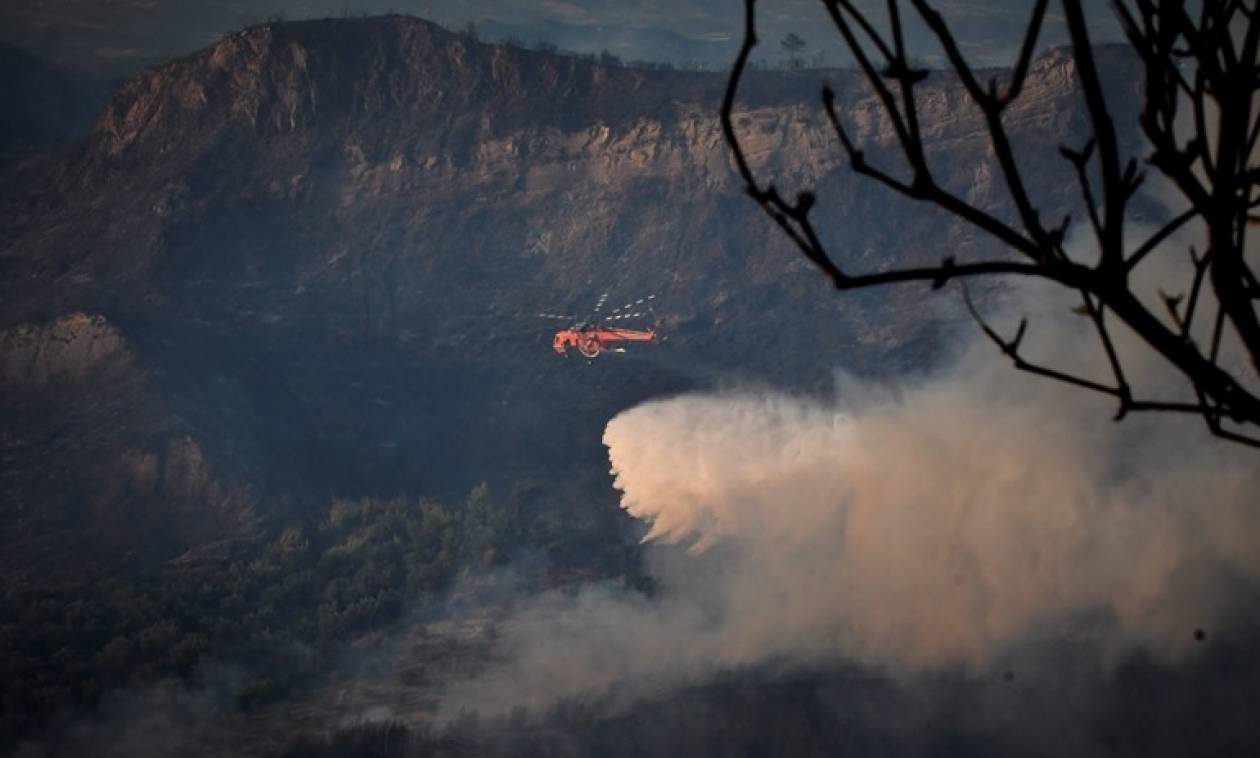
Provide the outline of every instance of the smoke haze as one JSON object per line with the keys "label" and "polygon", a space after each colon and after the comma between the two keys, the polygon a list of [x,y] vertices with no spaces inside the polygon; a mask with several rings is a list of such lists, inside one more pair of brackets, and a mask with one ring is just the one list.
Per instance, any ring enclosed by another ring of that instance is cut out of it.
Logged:
{"label": "smoke haze", "polygon": [[1257,480],[1252,452],[1208,438],[1196,420],[1157,416],[1111,424],[1109,400],[1015,374],[982,344],[951,370],[894,391],[849,379],[839,382],[836,400],[823,401],[761,391],[691,394],[643,404],[612,418],[604,435],[623,509],[645,524],[650,567],[660,589],[649,598],[609,586],[547,596],[512,616],[503,627],[499,665],[450,694],[451,705],[503,711],[520,705],[542,709],[568,698],[632,699],[703,681],[717,672],[767,665],[787,667],[854,663],[900,680],[943,670],[983,676],[1012,662],[1052,672],[1056,645],[1085,646],[1102,671],[1137,652],[1174,664],[1197,653],[1194,630],[1229,623],[1239,587],[1252,587],[1260,575],[1255,529]]}

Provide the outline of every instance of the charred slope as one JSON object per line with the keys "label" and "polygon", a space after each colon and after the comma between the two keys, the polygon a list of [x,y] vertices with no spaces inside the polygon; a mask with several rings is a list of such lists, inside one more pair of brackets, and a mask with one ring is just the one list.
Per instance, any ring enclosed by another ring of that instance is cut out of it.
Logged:
{"label": "charred slope", "polygon": [[0,457],[4,462],[0,491],[4,504],[4,525],[0,533],[0,568],[9,578],[36,577],[45,582],[102,571],[127,575],[205,543],[253,535],[255,524],[252,499],[244,490],[224,485],[206,458],[193,428],[172,413],[151,385],[151,378],[120,331],[104,319],[75,312],[43,326],[22,326],[0,331],[0,389],[6,401],[0,406]]}
{"label": "charred slope", "polygon": [[[612,503],[601,436],[609,417],[644,398],[739,380],[825,388],[834,368],[889,373],[916,368],[933,358],[932,338],[952,328],[952,300],[906,288],[835,298],[740,191],[716,120],[724,75],[635,70],[468,40],[417,19],[392,18],[265,25],[240,32],[197,54],[148,70],[121,88],[82,143],[27,163],[0,186],[0,538],[6,576],[22,573],[0,609],[13,697],[21,708],[0,713],[0,743],[41,723],[70,700],[90,704],[103,688],[193,669],[203,657],[263,644],[277,618],[291,621],[292,651],[333,644],[399,612],[402,592],[447,586],[463,555],[491,563],[524,547],[564,577],[628,572],[635,543]],[[809,73],[761,73],[747,81],[738,118],[756,164],[786,188],[818,189],[831,244],[862,269],[985,251],[985,243],[948,220],[878,192],[849,173],[814,102],[819,82]],[[1048,212],[1069,208],[1075,180],[1053,146],[1080,143],[1084,127],[1069,61],[1052,55],[1038,62],[1010,122]],[[584,314],[604,291],[617,301],[656,292],[667,341],[587,362],[555,357],[540,310]],[[1004,213],[999,175],[957,86],[943,78],[923,92],[934,159],[949,188]],[[886,156],[891,138],[868,94],[845,72],[828,72],[870,157]],[[421,553],[445,541],[411,525],[418,494],[460,504],[434,518],[462,552],[445,550],[417,575],[396,552],[407,534]],[[511,520],[465,492],[484,479],[495,493],[522,493]],[[99,591],[127,575],[148,577],[148,613],[135,612],[132,594]],[[1122,110],[1137,79],[1124,59],[1106,50]],[[384,522],[336,526],[328,504],[343,496],[340,513],[374,512]],[[278,668],[288,675],[320,666],[303,652]],[[80,636],[82,607],[107,619]],[[377,549],[338,563],[342,545]],[[149,663],[167,648],[180,654],[156,669]],[[83,687],[84,670],[108,674]]]}
{"label": "charred slope", "polygon": [[[931,339],[950,327],[950,300],[903,288],[836,299],[740,192],[715,118],[724,75],[636,70],[469,40],[416,18],[386,18],[264,25],[237,33],[194,55],[148,70],[121,88],[80,148],[0,207],[0,325],[50,324],[69,312],[99,314],[124,337],[149,379],[145,390],[182,423],[218,473],[301,511],[322,508],[329,495],[462,492],[479,479],[545,478],[559,498],[605,483],[600,433],[611,414],[643,398],[717,382],[730,375],[823,387],[836,366],[858,371],[904,370],[931,358]],[[761,73],[747,81],[739,120],[758,166],[788,186],[813,186],[833,217],[825,226],[833,246],[863,269],[987,250],[986,243],[945,218],[881,193],[849,173],[815,104],[818,82],[812,74]],[[1008,117],[1046,208],[1065,210],[1074,191],[1069,168],[1048,145],[1081,143],[1084,123],[1068,60],[1052,55],[1038,61],[1021,103]],[[582,313],[606,290],[614,300],[656,292],[668,342],[586,364],[550,354],[550,324],[534,318],[539,310]],[[959,88],[943,77],[924,92],[927,126],[940,174],[951,189],[1003,212],[1001,179]],[[889,132],[856,77],[828,72],[872,159],[890,151]],[[1106,50],[1120,90],[1137,86],[1124,57]],[[112,460],[114,443],[101,442],[103,460]]]}

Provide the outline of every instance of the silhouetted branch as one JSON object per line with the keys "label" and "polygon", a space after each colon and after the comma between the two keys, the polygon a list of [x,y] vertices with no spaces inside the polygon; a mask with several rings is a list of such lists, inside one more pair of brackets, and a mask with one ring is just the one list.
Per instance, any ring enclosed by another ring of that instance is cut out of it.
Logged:
{"label": "silhouetted branch", "polygon": [[1126,263],[1127,268],[1131,270],[1137,267],[1145,257],[1179,230],[1189,221],[1199,215],[1200,211],[1195,208],[1190,208],[1169,222],[1145,242],[1142,246],[1135,250]]}
{"label": "silhouetted branch", "polygon": [[[998,96],[996,81],[991,81],[987,91],[982,90],[951,32],[941,16],[931,8],[925,0],[912,0],[913,4],[945,50],[949,60],[962,81],[968,93],[983,114],[994,151],[1016,208],[1027,234],[1042,248],[1040,255],[1047,256],[1048,241],[1046,233],[1032,204],[1015,160],[1010,142],[1002,121],[1002,114],[1009,103]],[[1035,26],[1039,26],[1040,20],[1034,17]]]}
{"label": "silhouetted branch", "polygon": [[1048,0],[1037,0],[1027,27],[1024,40],[1019,57],[1016,64],[1008,90],[1000,100],[1004,108],[1016,100],[1022,92],[1023,85],[1026,79],[1048,5]]}
{"label": "silhouetted branch", "polygon": [[1004,339],[983,319],[971,298],[968,288],[964,285],[962,289],[964,303],[969,313],[985,335],[1006,355],[1011,359],[1016,369],[1105,394],[1118,397],[1121,389],[1112,387],[1046,367],[1031,363],[1024,359],[1019,352],[1022,341],[1027,331],[1028,322],[1026,318],[1022,318],[1013,339],[1008,340]]}
{"label": "silhouetted branch", "polygon": [[[929,73],[912,65],[905,41],[901,0],[887,0],[887,36],[850,0],[820,0],[891,127],[909,178],[872,164],[844,124],[834,89],[824,87],[821,105],[854,171],[905,197],[939,207],[1021,255],[1024,259],[958,263],[948,255],[938,265],[864,274],[849,273],[824,246],[810,217],[817,198],[807,191],[789,203],[772,184],[762,185],[752,170],[733,124],[735,98],[756,40],[755,0],[745,0],[745,35],[721,106],[723,131],[746,189],[804,254],[841,290],[919,280],[940,288],[951,279],[1014,274],[1044,278],[1079,292],[1116,384],[1107,385],[1027,362],[1018,351],[1027,323],[1006,341],[982,320],[964,286],[965,306],[984,332],[1019,369],[1118,398],[1117,420],[1132,411],[1190,412],[1202,415],[1215,435],[1252,445],[1249,437],[1223,428],[1220,420],[1260,427],[1260,399],[1220,365],[1220,349],[1226,324],[1234,330],[1254,364],[1260,370],[1260,323],[1256,311],[1260,282],[1243,254],[1246,229],[1256,223],[1250,211],[1260,205],[1260,168],[1248,164],[1260,138],[1260,114],[1252,112],[1253,95],[1260,91],[1260,18],[1253,8],[1237,0],[1203,3],[1197,20],[1190,18],[1184,0],[1115,0],[1121,27],[1146,70],[1145,103],[1138,121],[1153,150],[1147,161],[1171,180],[1190,204],[1130,253],[1125,252],[1127,206],[1145,180],[1137,159],[1124,156],[1103,89],[1080,0],[1060,0],[1076,64],[1077,81],[1089,119],[1091,137],[1082,150],[1060,149],[1074,167],[1088,219],[1100,252],[1098,265],[1086,266],[1070,260],[1062,245],[1071,221],[1047,230],[1028,192],[1002,117],[1023,93],[1050,0],[1035,1],[1007,87],[980,82],[948,24],[928,0],[906,0],[940,45],[950,68],[979,113],[1022,230],[942,188],[934,178],[923,139],[916,89]],[[1191,250],[1194,269],[1187,293],[1158,291],[1173,328],[1146,307],[1130,289],[1130,275],[1195,219],[1207,230],[1207,247],[1201,257]],[[1120,321],[1185,377],[1199,402],[1135,401],[1109,329],[1109,315]],[[1191,331],[1206,286],[1211,286],[1219,307],[1206,356],[1194,343]],[[1193,124],[1189,141],[1181,139],[1188,101]],[[1215,102],[1216,118],[1208,119],[1208,100]]]}
{"label": "silhouetted branch", "polygon": [[[1184,413],[1216,417],[1214,430],[1219,430],[1219,413],[1199,403],[1167,401],[1134,400],[1128,386],[1123,380],[1119,362],[1113,351],[1110,356],[1113,369],[1122,378],[1115,387],[1030,362],[1021,356],[1019,351],[1028,327],[1027,318],[1022,319],[1013,338],[1006,341],[983,319],[970,296],[969,289],[963,284],[962,289],[964,303],[969,314],[989,340],[1011,359],[1015,369],[1113,397],[1120,403],[1115,420],[1120,420],[1130,412],[1165,412]],[[1254,445],[1260,445],[1260,440],[1252,440],[1244,436],[1233,434],[1228,439]]]}

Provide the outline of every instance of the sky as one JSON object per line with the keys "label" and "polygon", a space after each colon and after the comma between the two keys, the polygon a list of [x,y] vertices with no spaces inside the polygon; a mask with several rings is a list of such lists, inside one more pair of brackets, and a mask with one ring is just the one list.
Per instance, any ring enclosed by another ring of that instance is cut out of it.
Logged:
{"label": "sky", "polygon": [[[725,68],[734,57],[742,34],[742,3],[738,0],[328,0],[262,0],[252,3],[224,0],[6,0],[0,6],[0,39],[65,65],[117,74],[128,74],[146,65],[207,46],[225,33],[275,18],[298,19],[394,12],[420,16],[459,30],[474,22],[482,39],[495,40],[513,37],[527,44],[544,42],[577,52],[598,53],[606,50],[626,60],[667,61],[679,65],[700,60],[712,68]],[[941,0],[936,5],[953,24],[965,47],[981,65],[1003,65],[1014,55],[1032,0]],[[800,57],[827,65],[842,63],[845,56],[818,0],[760,0],[757,17],[764,42],[759,53],[773,65],[787,56],[778,42],[793,33],[807,42]],[[1090,2],[1093,26],[1100,41],[1117,39],[1118,31],[1106,2]],[[1047,45],[1065,41],[1058,13],[1053,10],[1044,36]],[[861,0],[878,18],[883,16],[883,0]],[[937,59],[935,49],[919,45],[919,58]]]}

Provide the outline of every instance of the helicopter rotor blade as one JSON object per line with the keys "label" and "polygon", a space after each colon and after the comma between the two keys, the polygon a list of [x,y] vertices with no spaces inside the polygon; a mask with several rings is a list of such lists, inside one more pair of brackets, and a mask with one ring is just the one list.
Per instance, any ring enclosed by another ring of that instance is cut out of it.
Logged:
{"label": "helicopter rotor blade", "polygon": [[612,313],[616,314],[643,304],[656,298],[656,294],[652,294],[625,304],[613,310]]}
{"label": "helicopter rotor blade", "polygon": [[608,298],[609,294],[605,291],[598,299],[589,315],[585,320],[588,321],[596,321],[600,316],[602,309]]}
{"label": "helicopter rotor blade", "polygon": [[592,323],[617,321],[642,317],[651,313],[651,303],[658,297],[655,293],[626,303],[611,310],[605,315],[604,308],[610,295],[605,291],[597,300],[590,314],[584,321]]}

